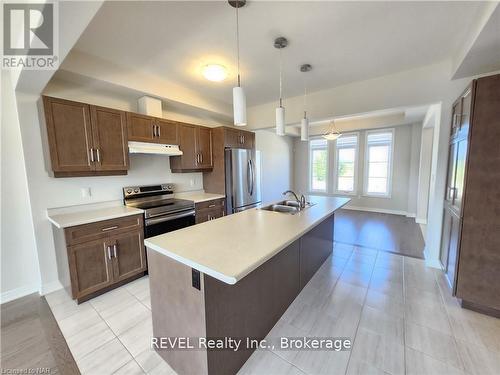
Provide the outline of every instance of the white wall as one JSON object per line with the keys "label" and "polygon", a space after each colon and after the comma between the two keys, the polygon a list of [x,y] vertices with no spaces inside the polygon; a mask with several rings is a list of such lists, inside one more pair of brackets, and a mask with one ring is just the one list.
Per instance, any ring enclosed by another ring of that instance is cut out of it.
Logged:
{"label": "white wall", "polygon": [[[418,158],[412,158],[412,150],[413,136],[419,139],[420,135],[419,127],[417,123],[416,126],[410,125],[403,125],[394,127],[393,172],[391,198],[369,197],[363,195],[363,184],[365,149],[365,142],[366,130],[358,131],[359,135],[359,146],[357,176],[357,191],[355,195],[347,196],[353,200],[348,204],[349,207],[376,211],[381,212],[389,212],[407,215],[408,209],[408,202],[411,201],[416,205],[416,195],[410,199],[409,194],[410,171],[413,169],[418,169]],[[308,191],[309,166],[308,163],[308,143],[295,139],[295,145],[294,186],[299,191],[305,192]],[[333,168],[333,147],[331,147],[329,166],[330,173],[329,180],[329,195],[333,195],[333,181],[334,177]]]}
{"label": "white wall", "polygon": [[421,224],[427,224],[428,209],[429,201],[429,195],[431,171],[432,148],[433,138],[433,127],[427,127],[422,129],[421,146],[419,165],[419,170],[417,194],[416,221]]}
{"label": "white wall", "polygon": [[39,269],[31,215],[24,156],[13,88],[9,71],[2,70],[1,75],[1,115],[1,233],[1,303],[38,291],[40,280]]}
{"label": "white wall", "polygon": [[410,161],[410,165],[408,187],[408,192],[407,215],[411,217],[416,217],[417,207],[418,180],[419,176],[419,171],[420,165],[419,165],[421,145],[422,125],[421,123],[416,123],[411,126],[411,142]]}
{"label": "white wall", "polygon": [[269,202],[281,199],[283,192],[291,188],[293,184],[293,140],[287,136],[282,137],[277,135],[273,132],[261,130],[256,132],[256,150],[261,151],[261,175],[262,197],[262,202]]}

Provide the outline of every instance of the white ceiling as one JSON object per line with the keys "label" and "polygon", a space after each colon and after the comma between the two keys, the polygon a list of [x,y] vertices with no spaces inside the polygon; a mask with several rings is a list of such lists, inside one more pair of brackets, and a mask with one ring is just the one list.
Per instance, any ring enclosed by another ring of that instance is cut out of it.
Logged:
{"label": "white ceiling", "polygon": [[[273,46],[274,37],[283,35],[289,39],[289,46],[283,50],[284,64],[284,96],[298,96],[303,90],[303,77],[307,74],[308,90],[314,91],[409,69],[442,61],[451,57],[463,40],[475,16],[481,12],[484,2],[288,2],[250,1],[240,12],[242,85],[246,88],[248,106],[274,101],[278,95],[278,52]],[[235,80],[235,11],[225,1],[211,2],[174,2],[168,1],[146,2],[110,2],[105,3],[77,43],[74,49],[126,67],[132,75],[136,72],[146,73],[151,77],[169,81],[225,103],[231,103],[231,89]],[[230,71],[232,77],[221,83],[212,83],[201,77],[200,70],[203,65],[214,62],[224,64]],[[303,63],[311,63],[313,72],[300,73],[298,67]]]}

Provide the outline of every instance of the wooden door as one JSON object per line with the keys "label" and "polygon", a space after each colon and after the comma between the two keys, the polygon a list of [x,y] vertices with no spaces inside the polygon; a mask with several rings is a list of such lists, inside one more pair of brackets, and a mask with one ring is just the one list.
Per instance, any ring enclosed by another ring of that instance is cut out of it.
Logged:
{"label": "wooden door", "polygon": [[92,129],[93,133],[94,147],[96,151],[95,158],[97,171],[113,171],[128,170],[129,166],[128,141],[127,136],[126,114],[122,111],[95,106],[91,106]]}
{"label": "wooden door", "polygon": [[246,131],[242,131],[241,133],[242,141],[242,148],[249,149],[253,149],[254,147],[255,137],[255,133]]}
{"label": "wooden door", "polygon": [[241,144],[240,131],[236,129],[226,128],[225,129],[225,139],[224,146],[227,147],[233,148],[237,148],[241,147]]}
{"label": "wooden door", "polygon": [[113,280],[113,269],[111,259],[111,252],[107,245],[107,242],[103,239],[92,241],[68,247],[68,259],[70,270],[73,298],[79,298],[88,295],[112,284]]}
{"label": "wooden door", "polygon": [[110,238],[109,243],[112,249],[114,276],[114,281],[117,282],[145,271],[146,269],[145,249],[144,248],[142,231],[137,231],[135,232],[130,232],[119,235],[113,236]]}
{"label": "wooden door", "polygon": [[458,261],[461,227],[460,222],[460,218],[456,214],[451,211],[448,211],[449,221],[449,231],[448,252],[446,268],[446,276],[454,294],[456,290],[456,276]]}
{"label": "wooden door", "polygon": [[204,127],[197,127],[196,146],[196,150],[199,156],[198,167],[201,168],[213,168],[212,153],[212,132],[210,128]]}
{"label": "wooden door", "polygon": [[127,113],[128,140],[132,141],[145,142],[155,142],[155,118],[149,116],[133,113]]}
{"label": "wooden door", "polygon": [[52,167],[53,172],[89,172],[95,169],[93,161],[92,148],[93,147],[91,121],[89,105],[81,103],[55,98],[43,97],[44,107],[46,119],[48,140]]}
{"label": "wooden door", "polygon": [[454,137],[458,132],[458,131],[460,124],[461,118],[462,102],[462,98],[458,98],[455,102],[452,107],[451,129],[451,137]]}
{"label": "wooden door", "polygon": [[447,178],[445,197],[445,201],[449,204],[452,204],[455,192],[454,188],[455,188],[456,165],[457,157],[457,150],[456,143],[451,143],[449,147],[448,161]]}
{"label": "wooden door", "polygon": [[177,145],[179,141],[178,138],[178,127],[177,123],[173,121],[160,119],[155,119],[155,123],[157,127],[156,130],[156,140],[158,143],[167,144]]}
{"label": "wooden door", "polygon": [[197,126],[188,124],[179,124],[178,126],[179,142],[179,146],[184,155],[180,156],[170,157],[170,164],[172,171],[177,171],[181,172],[184,170],[192,170],[198,168],[198,162],[199,158],[196,149],[196,140]]}
{"label": "wooden door", "polygon": [[467,162],[467,157],[468,141],[467,137],[462,137],[456,144],[456,163],[455,180],[453,194],[452,206],[455,211],[460,215],[461,215],[465,184],[465,178]]}

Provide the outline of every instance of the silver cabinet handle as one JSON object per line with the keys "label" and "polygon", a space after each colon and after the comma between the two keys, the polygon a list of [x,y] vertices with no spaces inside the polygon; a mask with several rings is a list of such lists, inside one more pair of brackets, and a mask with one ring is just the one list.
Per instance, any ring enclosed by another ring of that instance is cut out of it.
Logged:
{"label": "silver cabinet handle", "polygon": [[200,153],[200,163],[203,163],[203,153]]}
{"label": "silver cabinet handle", "polygon": [[116,242],[113,246],[113,255],[115,259],[117,256],[117,245]]}
{"label": "silver cabinet handle", "polygon": [[99,163],[101,163],[100,153],[100,149],[98,148],[96,149],[97,161]]}
{"label": "silver cabinet handle", "polygon": [[207,218],[208,222],[209,221],[213,219],[211,217],[208,213]]}
{"label": "silver cabinet handle", "polygon": [[118,227],[117,225],[114,226],[103,228],[100,230],[103,231],[103,232],[115,229],[119,228]]}
{"label": "silver cabinet handle", "polygon": [[156,136],[156,125],[152,125],[152,137],[155,138]]}
{"label": "silver cabinet handle", "polygon": [[158,124],[157,127],[157,137],[161,137],[161,128]]}
{"label": "silver cabinet handle", "polygon": [[92,148],[90,148],[90,159],[91,163],[94,163],[95,162],[94,155],[94,149]]}
{"label": "silver cabinet handle", "polygon": [[215,204],[211,204],[207,207],[210,208],[212,208],[216,206]]}
{"label": "silver cabinet handle", "polygon": [[196,156],[196,164],[197,164],[201,163],[199,161],[199,153],[197,153]]}
{"label": "silver cabinet handle", "polygon": [[107,249],[108,259],[111,260],[111,247],[109,246],[107,246]]}
{"label": "silver cabinet handle", "polygon": [[245,142],[245,137],[243,134],[242,139],[242,144],[246,143]]}

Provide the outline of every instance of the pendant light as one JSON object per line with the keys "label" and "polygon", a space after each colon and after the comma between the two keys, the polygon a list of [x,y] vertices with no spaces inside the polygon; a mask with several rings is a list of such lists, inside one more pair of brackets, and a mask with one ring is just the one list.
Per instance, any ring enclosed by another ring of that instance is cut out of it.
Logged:
{"label": "pendant light", "polygon": [[282,49],[286,47],[288,43],[287,39],[283,37],[277,37],[274,42],[274,47],[279,49],[280,54],[279,59],[280,57],[280,71],[279,82],[280,80],[279,88],[280,94],[279,103],[279,107],[276,108],[276,134],[280,136],[285,136],[285,109],[282,102]]}
{"label": "pendant light", "polygon": [[[308,141],[309,137],[309,120],[307,116],[307,111],[306,107],[307,103],[307,87],[305,77],[304,80],[304,116],[301,121],[301,141]],[[309,64],[304,64],[300,66],[300,71],[304,73],[308,72],[312,70],[312,66]]]}
{"label": "pendant light", "polygon": [[333,141],[337,139],[341,136],[341,134],[335,127],[335,123],[333,119],[331,125],[331,126],[329,131],[327,133],[323,134],[323,138],[324,138],[329,141]]}
{"label": "pendant light", "polygon": [[238,9],[242,7],[246,4],[246,0],[229,0],[229,4],[236,9],[236,30],[237,52],[237,68],[238,72],[237,79],[237,86],[233,88],[233,104],[234,126],[243,126],[247,125],[246,106],[246,97],[243,88],[241,87],[240,70],[240,57],[239,34],[239,22]]}

